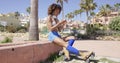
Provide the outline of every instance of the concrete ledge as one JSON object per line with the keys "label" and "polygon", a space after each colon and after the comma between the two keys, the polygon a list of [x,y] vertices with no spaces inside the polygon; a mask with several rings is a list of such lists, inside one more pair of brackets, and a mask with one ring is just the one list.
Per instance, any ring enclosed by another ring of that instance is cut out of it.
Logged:
{"label": "concrete ledge", "polygon": [[62,49],[62,48],[54,44],[49,42],[43,42],[45,43],[41,42],[37,42],[39,41],[35,42],[24,43],[10,44],[6,44],[0,45],[0,63],[40,63],[40,61],[43,61],[48,58],[50,54],[57,52]]}

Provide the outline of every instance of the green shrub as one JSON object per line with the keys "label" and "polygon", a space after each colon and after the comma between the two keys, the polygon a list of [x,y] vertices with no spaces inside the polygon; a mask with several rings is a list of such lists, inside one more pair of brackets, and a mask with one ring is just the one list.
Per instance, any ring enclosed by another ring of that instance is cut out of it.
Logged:
{"label": "green shrub", "polygon": [[25,29],[21,29],[16,32],[18,33],[25,33],[27,31]]}
{"label": "green shrub", "polygon": [[23,26],[18,26],[18,27],[11,25],[6,27],[6,31],[13,33],[17,32],[22,33],[23,33],[27,32],[27,28]]}
{"label": "green shrub", "polygon": [[53,53],[55,54],[51,54],[47,60],[48,61],[54,61],[59,57],[61,57],[57,54],[59,53]]}
{"label": "green shrub", "polygon": [[79,39],[89,39],[89,36],[86,34],[82,35],[84,34],[78,34],[77,37]]}
{"label": "green shrub", "polygon": [[97,30],[98,32],[100,29],[100,25],[98,24],[93,24],[95,25],[88,24],[86,27],[87,31],[87,35],[95,35]]}
{"label": "green shrub", "polygon": [[6,30],[6,26],[5,28],[4,26],[0,24],[0,31],[3,32]]}
{"label": "green shrub", "polygon": [[22,26],[18,26],[20,27],[17,27],[17,31],[15,32],[22,33],[28,32],[27,31],[27,27]]}
{"label": "green shrub", "polygon": [[4,40],[1,41],[1,43],[11,43],[12,42],[12,38],[6,37],[5,36]]}
{"label": "green shrub", "polygon": [[15,33],[17,31],[17,27],[12,25],[8,26],[7,25],[6,31],[13,33]]}
{"label": "green shrub", "polygon": [[0,26],[0,31],[3,32],[5,30],[3,26]]}
{"label": "green shrub", "polygon": [[113,18],[109,25],[109,28],[112,30],[116,31],[120,31],[120,16],[118,17]]}
{"label": "green shrub", "polygon": [[50,55],[47,59],[47,60],[39,62],[42,63],[50,63],[57,62],[58,60],[58,62],[62,60],[63,60],[63,56],[58,55],[58,53],[54,53]]}
{"label": "green shrub", "polygon": [[45,34],[49,33],[48,32],[47,26],[44,26],[40,32],[40,33]]}

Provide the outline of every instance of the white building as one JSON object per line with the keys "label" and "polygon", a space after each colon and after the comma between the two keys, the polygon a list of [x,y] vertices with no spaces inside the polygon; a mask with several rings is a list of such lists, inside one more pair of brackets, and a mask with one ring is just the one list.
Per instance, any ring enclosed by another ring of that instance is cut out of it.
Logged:
{"label": "white building", "polygon": [[7,26],[7,22],[5,21],[0,21],[0,25],[5,26]]}
{"label": "white building", "polygon": [[29,23],[30,19],[29,15],[22,13],[21,13],[19,18],[21,23],[21,26],[24,26]]}
{"label": "white building", "polygon": [[41,19],[38,20],[38,26],[39,24],[38,28],[41,30],[44,29],[42,28],[47,26],[46,22],[47,18],[46,16],[45,18]]}

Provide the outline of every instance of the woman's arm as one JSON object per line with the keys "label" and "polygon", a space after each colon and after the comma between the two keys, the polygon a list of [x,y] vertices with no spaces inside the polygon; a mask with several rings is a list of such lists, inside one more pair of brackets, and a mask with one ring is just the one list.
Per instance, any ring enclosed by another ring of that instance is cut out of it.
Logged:
{"label": "woman's arm", "polygon": [[60,25],[66,22],[65,20],[57,23],[56,25],[52,26],[52,17],[50,15],[47,20],[47,25],[48,29],[52,31],[57,29]]}
{"label": "woman's arm", "polygon": [[58,29],[59,29],[59,31],[63,30],[65,28],[66,24],[66,22],[62,24],[61,24]]}

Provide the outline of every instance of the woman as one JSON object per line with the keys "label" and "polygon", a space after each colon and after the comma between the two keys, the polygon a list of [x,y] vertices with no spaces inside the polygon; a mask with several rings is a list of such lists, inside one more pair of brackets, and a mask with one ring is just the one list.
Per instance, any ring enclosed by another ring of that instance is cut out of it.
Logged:
{"label": "woman", "polygon": [[[60,32],[64,27],[64,25],[68,22],[65,20],[59,22],[59,19],[58,21],[57,16],[60,14],[61,10],[61,6],[57,4],[53,4],[49,6],[48,11],[47,25],[49,32],[48,38],[49,40],[50,41],[58,45],[63,47],[64,52],[67,59],[68,60],[70,60],[69,53],[69,52],[77,55],[82,55],[80,56],[84,59],[86,59],[87,55],[88,55],[92,52],[88,52],[86,53],[80,52],[76,49],[73,47],[72,46],[75,40],[74,36],[65,37],[64,39],[62,38],[58,32]],[[67,42],[68,40],[68,44]]]}

